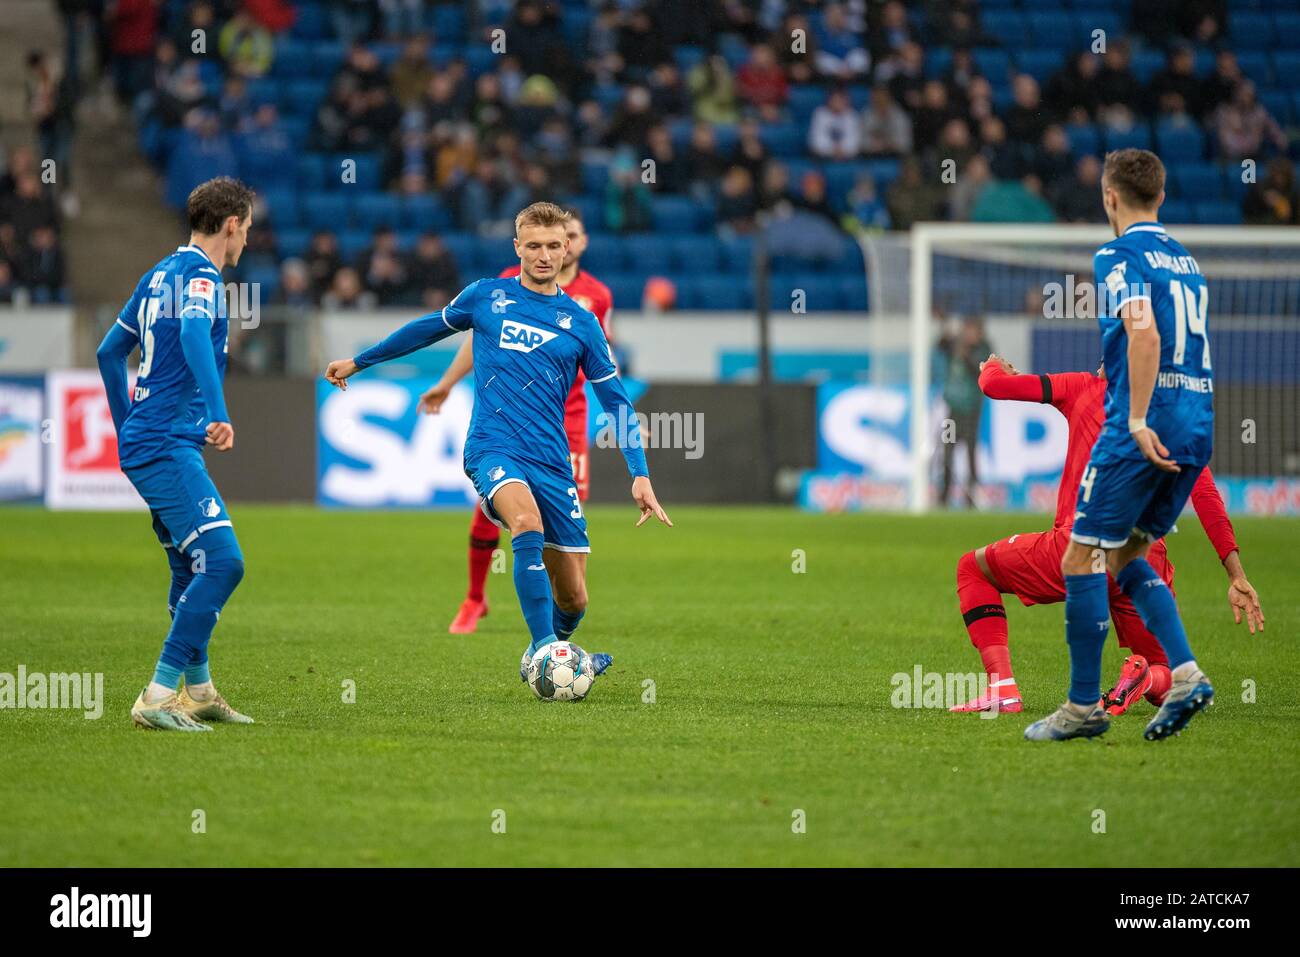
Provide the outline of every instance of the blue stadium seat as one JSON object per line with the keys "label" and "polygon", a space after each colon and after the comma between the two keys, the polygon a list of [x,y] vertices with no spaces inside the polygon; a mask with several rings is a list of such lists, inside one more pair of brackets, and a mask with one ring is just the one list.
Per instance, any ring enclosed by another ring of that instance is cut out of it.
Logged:
{"label": "blue stadium seat", "polygon": [[303,196],[301,202],[303,222],[311,229],[337,231],[350,223],[350,213],[351,195],[339,192],[312,192]]}
{"label": "blue stadium seat", "polygon": [[1066,125],[1065,131],[1070,142],[1073,154],[1076,158],[1089,154],[1096,155],[1100,153],[1101,138],[1097,127],[1093,124]]}
{"label": "blue stadium seat", "polygon": [[790,87],[789,107],[796,121],[806,123],[816,108],[826,101],[826,91],[821,87],[809,84],[798,84]]}
{"label": "blue stadium seat", "polygon": [[297,179],[300,189],[304,192],[318,191],[324,187],[325,179],[325,159],[321,154],[311,153],[305,153],[299,156],[297,163]]}
{"label": "blue stadium seat", "polygon": [[656,237],[655,241],[633,243],[628,249],[626,257],[627,265],[630,269],[643,273],[668,274],[673,270],[672,256],[667,237]]}
{"label": "blue stadium seat", "polygon": [[518,263],[518,257],[514,251],[511,237],[479,237],[477,241],[477,259],[480,269],[484,271],[484,275],[496,276],[507,267]]}
{"label": "blue stadium seat", "polygon": [[579,210],[584,226],[589,234],[605,233],[606,227],[602,204],[599,198],[593,197],[572,197],[567,204]]}
{"label": "blue stadium seat", "polygon": [[1206,224],[1240,225],[1242,221],[1242,211],[1239,205],[1226,201],[1193,202],[1193,209],[1196,222]]}
{"label": "blue stadium seat", "polygon": [[1268,14],[1253,12],[1241,11],[1229,13],[1228,24],[1233,46],[1243,49],[1267,49],[1274,46],[1274,24]]}
{"label": "blue stadium seat", "polygon": [[746,236],[739,236],[720,240],[720,248],[724,262],[724,269],[730,274],[738,274],[749,275],[753,268],[753,238]]}
{"label": "blue stadium seat", "polygon": [[266,104],[278,105],[281,94],[282,81],[266,77],[247,80],[246,89],[249,100],[254,106]]}
{"label": "blue stadium seat", "polygon": [[707,52],[702,47],[690,45],[681,45],[674,48],[674,58],[683,75],[696,65],[704,60]]}
{"label": "blue stadium seat", "polygon": [[[1243,171],[1240,164],[1232,164],[1226,167],[1223,180],[1228,200],[1238,204],[1242,202],[1251,184],[1244,182],[1242,176]],[[1263,172],[1257,167],[1256,174],[1257,178]]]}
{"label": "blue stadium seat", "polygon": [[670,233],[690,233],[696,231],[701,220],[701,209],[695,201],[687,197],[679,196],[654,196],[653,201],[653,211],[654,227],[656,231]]}
{"label": "blue stadium seat", "polygon": [[1173,224],[1178,223],[1186,224],[1194,222],[1194,216],[1191,202],[1186,201],[1174,200],[1167,200],[1159,210],[1161,222]]}
{"label": "blue stadium seat", "polygon": [[266,303],[273,302],[280,286],[280,277],[278,267],[271,265],[249,268],[245,274],[243,280],[259,288],[258,296],[261,302]]}
{"label": "blue stadium seat", "polygon": [[434,7],[430,14],[430,24],[439,42],[463,42],[466,36],[465,12],[460,4],[441,4]]}
{"label": "blue stadium seat", "polygon": [[288,138],[293,149],[299,151],[305,149],[310,132],[311,122],[310,118],[299,116],[283,116],[279,117],[279,126]]}
{"label": "blue stadium seat", "polygon": [[1127,132],[1123,132],[1107,128],[1105,132],[1106,149],[1110,151],[1128,148],[1152,149],[1152,139],[1149,127],[1142,123]]}
{"label": "blue stadium seat", "polygon": [[280,105],[283,113],[313,117],[328,92],[329,80],[321,78],[314,79],[296,79],[279,87],[281,94]]}
{"label": "blue stadium seat", "polygon": [[451,220],[449,212],[437,198],[431,195],[424,194],[402,197],[401,202],[401,228],[424,232],[431,231],[440,233],[450,228]]}
{"label": "blue stadium seat", "polygon": [[644,278],[637,274],[624,272],[608,273],[601,278],[610,290],[613,301],[619,309],[639,310],[642,303],[644,287]]}
{"label": "blue stadium seat", "polygon": [[927,79],[935,79],[940,78],[952,63],[952,50],[948,47],[930,47],[925,50],[924,59],[924,71]]}
{"label": "blue stadium seat", "polygon": [[[341,188],[356,192],[369,192],[379,190],[382,186],[381,156],[377,154],[358,152],[341,152],[327,159],[326,172],[326,183],[331,188]],[[346,182],[342,179],[347,168],[344,164],[350,160],[355,162],[355,182]]]}
{"label": "blue stadium seat", "polygon": [[[478,256],[478,244],[477,237],[462,233],[446,233],[441,236],[445,247],[453,256],[460,272],[462,280],[468,282],[483,276]],[[496,276],[496,271],[491,274]]]}
{"label": "blue stadium seat", "polygon": [[1094,30],[1103,30],[1107,43],[1114,42],[1121,38],[1125,31],[1125,18],[1111,12],[1090,7],[1086,7],[1076,13],[1077,26],[1075,36],[1080,49],[1091,48]]}
{"label": "blue stadium seat", "polygon": [[1224,198],[1223,174],[1215,164],[1201,162],[1175,164],[1169,167],[1172,180],[1177,189],[1179,199],[1188,202],[1220,200]]}
{"label": "blue stadium seat", "polygon": [[372,242],[372,236],[369,231],[358,229],[348,229],[336,231],[340,257],[346,265],[353,265],[370,246]]}
{"label": "blue stadium seat", "polygon": [[1052,11],[1030,10],[1027,15],[1036,46],[1058,50],[1065,50],[1074,47],[1078,41],[1077,32],[1077,21],[1069,13],[1061,11]]}
{"label": "blue stadium seat", "polygon": [[495,68],[498,57],[491,49],[489,44],[474,44],[463,48],[462,55],[472,76],[477,77],[485,73],[492,72]]}
{"label": "blue stadium seat", "polygon": [[298,226],[300,221],[300,214],[297,189],[289,187],[278,187],[263,190],[261,194],[267,208],[267,217],[277,231]]}
{"label": "blue stadium seat", "polygon": [[679,290],[682,285],[688,285],[690,293],[688,308],[719,310],[743,310],[753,308],[752,284],[748,276],[732,276],[724,277],[702,277],[679,284]]}
{"label": "blue stadium seat", "polygon": [[1274,70],[1277,77],[1284,78],[1294,78],[1300,74],[1300,49],[1276,50],[1272,55]]}
{"label": "blue stadium seat", "polygon": [[760,139],[774,157],[795,157],[805,154],[809,127],[805,124],[795,123],[787,123],[778,125],[767,124],[762,127],[760,133]]}
{"label": "blue stadium seat", "polygon": [[329,79],[337,73],[346,56],[346,47],[343,42],[334,40],[324,40],[315,42],[311,49],[311,54],[315,77]]}
{"label": "blue stadium seat", "polygon": [[1291,95],[1288,90],[1276,88],[1262,88],[1258,90],[1258,100],[1279,124],[1285,126],[1291,122]]}
{"label": "blue stadium seat", "polygon": [[282,258],[301,257],[305,256],[310,244],[312,232],[306,229],[277,229],[275,233],[277,254]]}
{"label": "blue stadium seat", "polygon": [[582,258],[582,268],[599,277],[624,271],[626,267],[624,242],[620,236],[610,235],[591,242]]}
{"label": "blue stadium seat", "polygon": [[977,48],[972,51],[973,59],[980,72],[995,86],[1004,85],[1008,70],[1010,66],[1010,57],[1005,50],[994,48]]}
{"label": "blue stadium seat", "polygon": [[669,243],[675,272],[682,274],[697,273],[707,275],[715,274],[720,271],[722,260],[722,249],[718,240],[713,237],[697,236],[674,237]]}
{"label": "blue stadium seat", "polygon": [[1015,59],[1017,70],[1032,76],[1041,84],[1061,68],[1062,59],[1059,51],[1048,49],[1023,49],[1017,52]]}
{"label": "blue stadium seat", "polygon": [[1236,50],[1238,62],[1244,74],[1250,79],[1255,82],[1257,87],[1266,87],[1272,85],[1273,81],[1272,61],[1268,53],[1262,50]]}
{"label": "blue stadium seat", "polygon": [[402,225],[402,204],[399,197],[385,193],[367,193],[357,196],[353,204],[353,215],[355,223],[358,227],[369,229],[384,226],[396,229]]}
{"label": "blue stadium seat", "polygon": [[995,10],[991,9],[981,15],[980,20],[985,32],[995,37],[1003,47],[1011,49],[1028,47],[1032,42],[1029,24],[1022,12],[1011,10]]}
{"label": "blue stadium seat", "polygon": [[1202,130],[1199,125],[1189,126],[1174,126],[1161,123],[1156,126],[1156,152],[1166,164],[1199,161],[1204,156],[1204,138]]}
{"label": "blue stadium seat", "polygon": [[1162,51],[1150,49],[1142,49],[1134,52],[1131,58],[1130,68],[1136,80],[1144,85],[1150,82],[1153,76],[1166,67],[1167,57]]}
{"label": "blue stadium seat", "polygon": [[868,309],[868,292],[865,272],[856,276],[850,276],[846,275],[839,277],[840,295],[840,301],[844,309],[854,311],[864,311]]}
{"label": "blue stadium seat", "polygon": [[318,39],[327,36],[330,31],[326,16],[322,8],[316,5],[298,4],[291,32],[294,37],[305,39]]}
{"label": "blue stadium seat", "polygon": [[583,160],[581,164],[581,179],[583,192],[590,194],[598,194],[604,189],[608,182],[609,164],[602,160]]}
{"label": "blue stadium seat", "polygon": [[282,39],[276,43],[275,53],[271,71],[272,75],[283,80],[291,80],[309,73],[313,70],[312,56],[309,47],[300,42],[290,39]]}

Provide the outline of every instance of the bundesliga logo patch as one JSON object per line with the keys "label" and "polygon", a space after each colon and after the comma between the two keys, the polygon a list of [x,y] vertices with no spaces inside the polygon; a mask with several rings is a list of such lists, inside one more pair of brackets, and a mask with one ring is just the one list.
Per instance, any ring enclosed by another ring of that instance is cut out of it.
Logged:
{"label": "bundesliga logo patch", "polygon": [[187,295],[193,297],[207,299],[212,299],[214,292],[214,284],[212,280],[199,277],[195,277],[190,280],[187,289]]}
{"label": "bundesliga logo patch", "polygon": [[521,323],[506,320],[502,325],[499,343],[500,348],[528,353],[549,341],[557,337],[558,333],[541,329]]}

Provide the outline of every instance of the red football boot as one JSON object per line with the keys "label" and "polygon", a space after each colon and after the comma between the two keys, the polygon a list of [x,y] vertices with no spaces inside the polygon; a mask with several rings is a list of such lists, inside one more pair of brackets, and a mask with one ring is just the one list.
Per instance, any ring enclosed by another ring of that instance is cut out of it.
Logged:
{"label": "red football boot", "polygon": [[448,630],[452,634],[471,634],[476,631],[478,620],[488,614],[489,609],[486,597],[481,601],[466,598],[462,604]]}
{"label": "red football boot", "polygon": [[1001,680],[994,685],[990,686],[986,694],[981,695],[965,703],[951,707],[949,712],[958,713],[971,713],[995,710],[999,712],[1018,713],[1022,711],[1023,705],[1014,678]]}
{"label": "red football boot", "polygon": [[1120,676],[1115,686],[1103,695],[1102,703],[1108,713],[1117,716],[1126,712],[1132,704],[1148,692],[1153,682],[1151,671],[1145,658],[1135,654],[1127,657],[1124,661]]}

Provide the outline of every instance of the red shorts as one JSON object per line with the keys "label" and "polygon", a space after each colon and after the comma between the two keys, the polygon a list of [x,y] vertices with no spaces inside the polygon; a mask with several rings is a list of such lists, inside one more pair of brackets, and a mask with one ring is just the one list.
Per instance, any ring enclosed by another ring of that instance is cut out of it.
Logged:
{"label": "red shorts", "polygon": [[586,410],[584,406],[581,416],[566,413],[565,428],[569,446],[571,463],[575,485],[581,502],[587,500],[589,488],[589,473],[588,468],[589,448]]}
{"label": "red shorts", "polygon": [[[1056,528],[1050,531],[1018,534],[985,546],[985,558],[1001,592],[1013,594],[1025,605],[1060,603],[1065,600],[1065,588],[1060,563],[1069,541],[1069,529]],[[1120,590],[1112,577],[1108,576],[1110,612],[1119,644],[1145,657],[1151,664],[1167,664],[1167,658],[1155,637],[1146,629],[1130,599]],[[1173,593],[1174,567],[1168,560],[1164,542],[1160,540],[1151,546],[1147,556],[1148,561]]]}

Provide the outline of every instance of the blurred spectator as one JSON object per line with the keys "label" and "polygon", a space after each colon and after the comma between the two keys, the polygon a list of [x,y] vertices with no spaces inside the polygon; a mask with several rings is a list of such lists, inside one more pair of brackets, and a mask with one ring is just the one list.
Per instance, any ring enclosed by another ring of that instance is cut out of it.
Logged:
{"label": "blurred spectator", "polygon": [[1134,111],[1142,106],[1139,95],[1141,88],[1130,68],[1130,52],[1127,42],[1119,41],[1110,44],[1102,56],[1102,64],[1095,79],[1098,103],[1103,112],[1107,107],[1117,104]]}
{"label": "blurred spectator", "polygon": [[976,154],[969,159],[964,166],[959,167],[959,174],[956,182],[948,192],[948,216],[952,221],[965,222],[971,220],[973,210],[980,194],[994,178],[988,158],[981,154]]}
{"label": "blurred spectator", "polygon": [[652,209],[649,189],[641,180],[639,168],[631,152],[622,151],[611,164],[609,181],[606,187],[604,202],[604,217],[607,228],[616,233],[642,232],[649,229],[652,224]]}
{"label": "blurred spectator", "polygon": [[681,116],[690,112],[691,104],[691,97],[684,84],[679,70],[673,62],[666,62],[658,65],[651,71],[648,81],[651,98],[650,108],[656,116]]}
{"label": "blurred spectator", "polygon": [[914,111],[912,121],[914,148],[921,151],[927,150],[936,145],[941,131],[956,115],[949,102],[947,88],[941,80],[930,80],[923,86],[921,107]]}
{"label": "blurred spectator", "polygon": [[1087,123],[1094,119],[1100,104],[1097,79],[1101,64],[1099,58],[1091,52],[1084,51],[1077,54],[1064,66],[1049,79],[1044,96],[1045,105],[1056,117],[1071,123]]}
{"label": "blurred spectator", "polygon": [[817,52],[815,57],[816,71],[824,77],[846,83],[853,82],[869,73],[871,63],[870,55],[863,44],[860,33],[854,31],[850,25],[845,5],[841,3],[830,3],[823,11],[817,31]]}
{"label": "blurred spectator", "polygon": [[732,75],[726,59],[719,55],[711,55],[693,68],[687,76],[687,85],[693,98],[693,114],[696,120],[718,124],[733,124],[738,117],[738,109]]}
{"label": "blurred spectator", "polygon": [[971,220],[975,222],[988,222],[1049,223],[1055,221],[1054,211],[1043,197],[1041,181],[1032,173],[1024,176],[1019,180],[994,180],[980,192],[971,211]]}
{"label": "blurred spectator", "polygon": [[389,85],[398,104],[405,110],[417,106],[429,87],[435,73],[429,58],[428,39],[422,34],[418,34],[407,39],[403,45],[401,54],[391,67],[389,73]]}
{"label": "blurred spectator", "polygon": [[949,101],[955,109],[968,110],[972,96],[972,86],[983,77],[969,48],[959,47],[953,50],[952,61],[944,72],[941,79],[947,89]]}
{"label": "blurred spectator", "polygon": [[793,199],[789,190],[789,170],[783,163],[771,162],[764,169],[757,193],[757,202],[760,209],[778,216],[788,215],[793,210]]}
{"label": "blurred spectator", "polygon": [[750,174],[752,182],[756,183],[760,180],[763,168],[769,160],[769,152],[762,142],[761,135],[761,127],[757,119],[745,119],[739,124],[737,142],[730,160],[732,164],[744,167]]}
{"label": "blurred spectator", "polygon": [[391,228],[381,227],[372,232],[372,245],[360,255],[355,269],[367,290],[374,294],[378,305],[383,306],[399,305],[407,292],[408,276],[403,256],[398,247],[397,236]]}
{"label": "blurred spectator", "polygon": [[672,49],[662,31],[657,30],[648,12],[640,8],[632,11],[619,31],[618,51],[625,68],[625,74],[621,79],[632,80],[643,80],[654,67],[672,59]]}
{"label": "blurred spectator", "polygon": [[258,107],[248,127],[237,138],[240,174],[244,181],[257,190],[277,185],[292,185],[296,172],[297,153],[284,129],[279,122],[278,111],[274,105],[267,103]]}
{"label": "blurred spectator", "polygon": [[1074,168],[1074,161],[1069,140],[1063,128],[1056,122],[1046,128],[1037,149],[1033,164],[1033,171],[1042,183],[1048,184],[1068,179]]}
{"label": "blurred spectator", "polygon": [[58,217],[54,201],[34,172],[23,172],[15,178],[13,194],[6,198],[0,220],[12,225],[16,240],[20,247],[27,244],[34,232],[40,229],[57,227]]}
{"label": "blurred spectator", "polygon": [[1222,49],[1216,54],[1214,70],[1202,85],[1200,99],[1201,117],[1205,117],[1220,106],[1231,101],[1239,85],[1246,79],[1240,67],[1235,53],[1228,49]]}
{"label": "blurred spectator", "polygon": [[705,198],[712,194],[729,163],[719,150],[714,129],[710,124],[697,122],[692,127],[690,143],[686,159],[689,187],[696,196]]}
{"label": "blurred spectator", "polygon": [[454,256],[446,248],[441,238],[433,233],[425,233],[419,237],[409,265],[410,283],[421,307],[430,310],[442,309],[460,289],[462,284]]}
{"label": "blurred spectator", "polygon": [[906,8],[900,0],[890,0],[880,8],[879,23],[867,32],[871,42],[871,52],[878,63],[900,49],[905,44],[914,40],[911,27],[908,21]]}
{"label": "blurred spectator", "polygon": [[872,88],[870,100],[862,115],[862,135],[864,151],[868,156],[897,156],[911,152],[913,140],[912,121],[908,114],[895,102],[886,85],[878,84]]}
{"label": "blurred spectator", "polygon": [[280,266],[280,282],[274,298],[275,304],[293,307],[309,307],[314,305],[311,274],[307,265],[303,260],[296,258],[288,258]]}
{"label": "blurred spectator", "polygon": [[749,170],[742,166],[732,166],[723,177],[716,214],[720,232],[725,235],[748,234],[755,229],[755,217],[758,208],[754,189],[753,178]]}
{"label": "blurred spectator", "polygon": [[654,161],[654,176],[649,185],[655,193],[677,193],[684,192],[688,185],[688,172],[685,161],[680,158],[674,145],[668,128],[661,123],[650,128],[647,137],[647,156]]}
{"label": "blurred spectator", "polygon": [[1099,159],[1091,154],[1081,157],[1076,163],[1071,177],[1057,184],[1049,192],[1059,219],[1065,222],[1078,223],[1105,223],[1107,219],[1101,197],[1101,185],[1102,165]]}
{"label": "blurred spectator", "polygon": [[[957,444],[965,446],[967,458],[967,482],[963,495],[968,507],[975,507],[974,491],[978,483],[977,451],[980,421],[984,398],[978,384],[980,362],[993,351],[985,334],[982,319],[968,318],[962,322],[958,330],[940,337],[937,348],[943,360],[942,391],[951,424],[951,436],[946,434],[942,444],[943,472],[938,504],[947,508],[955,476],[953,459]],[[945,434],[950,425],[945,421]]]}
{"label": "blurred spectator", "polygon": [[[791,82],[802,84],[812,82],[815,78],[815,66],[817,55],[816,38],[806,17],[796,14],[792,14],[786,17],[778,34],[783,40],[777,47],[778,60]],[[791,38],[789,42],[783,42],[785,38]],[[802,42],[796,43],[796,38]]]}
{"label": "blurred spectator", "polygon": [[1153,111],[1166,109],[1164,104],[1170,96],[1180,96],[1183,109],[1194,116],[1201,116],[1201,97],[1202,83],[1194,74],[1195,61],[1193,48],[1186,44],[1178,44],[1169,53],[1166,67],[1154,76],[1147,90],[1148,108]]}
{"label": "blurred spectator", "polygon": [[12,268],[8,261],[0,258],[0,304],[9,305],[14,303],[19,289],[15,281]]}
{"label": "blurred spectator", "polygon": [[897,230],[909,230],[915,222],[939,220],[942,216],[943,196],[939,188],[925,180],[919,161],[913,156],[908,156],[901,162],[899,175],[886,191],[886,204],[893,228]]}
{"label": "blurred spectator", "polygon": [[456,196],[459,228],[467,232],[475,232],[481,235],[492,235],[513,232],[514,217],[525,204],[528,192],[524,185],[516,182],[512,183],[501,163],[490,158],[479,157],[472,176],[463,181]]}
{"label": "blurred spectator", "polygon": [[186,127],[169,156],[166,177],[166,199],[173,209],[184,209],[189,193],[198,183],[220,176],[236,176],[238,172],[237,158],[229,137],[222,131],[218,117],[214,112],[195,110],[187,116]]}
{"label": "blurred spectator", "polygon": [[772,48],[766,44],[756,44],[751,49],[749,61],[739,69],[737,77],[737,89],[741,97],[758,112],[763,122],[777,122],[780,118],[780,112],[788,100],[789,90],[784,71],[780,68]]}
{"label": "blurred spectator", "polygon": [[890,226],[888,212],[878,196],[874,178],[868,173],[862,173],[857,177],[854,187],[847,197],[847,211],[841,219],[841,224],[848,232],[859,233],[869,230],[886,229]]}
{"label": "blurred spectator", "polygon": [[375,294],[364,288],[360,277],[355,269],[346,266],[339,269],[335,274],[328,290],[322,297],[321,307],[330,310],[362,310],[373,309],[377,303]]}
{"label": "blurred spectator", "polygon": [[329,10],[335,36],[346,43],[368,40],[374,33],[377,25],[376,15],[377,11],[373,0],[329,0]]}
{"label": "blurred spectator", "polygon": [[218,39],[218,48],[229,72],[243,77],[254,78],[263,76],[270,70],[274,57],[274,43],[270,31],[256,22],[242,6],[221,29]]}
{"label": "blurred spectator", "polygon": [[1035,79],[1027,74],[1018,74],[1012,82],[1013,104],[1004,117],[1007,136],[1012,140],[1031,144],[1039,142],[1049,121],[1041,102],[1039,87]]}
{"label": "blurred spectator", "polygon": [[861,150],[861,121],[851,104],[847,91],[836,87],[830,94],[826,103],[818,107],[813,114],[808,136],[808,149],[815,155],[830,160],[845,160],[855,157]]}
{"label": "blurred spectator", "polygon": [[605,145],[610,146],[627,145],[640,152],[644,147],[649,129],[659,121],[651,108],[651,96],[647,87],[637,84],[628,87],[604,137]]}
{"label": "blurred spectator", "polygon": [[155,0],[118,0],[110,7],[111,27],[111,49],[116,93],[123,105],[129,105],[139,93],[148,87],[158,22],[158,10]]}
{"label": "blurred spectator", "polygon": [[921,94],[925,83],[924,64],[924,51],[918,43],[907,43],[876,70],[876,82],[887,82],[891,94],[896,102],[906,110],[911,111],[917,109],[921,104]]}
{"label": "blurred spectator", "polygon": [[1264,179],[1248,187],[1243,204],[1243,220],[1250,225],[1264,225],[1275,226],[1300,224],[1300,195],[1297,191],[1295,167],[1287,157],[1279,156],[1271,160]]}
{"label": "blurred spectator", "polygon": [[74,118],[74,93],[70,79],[58,75],[44,53],[32,50],[27,58],[26,98],[28,116],[35,126],[42,158],[54,160],[58,183],[65,187],[69,184],[71,173],[69,154]]}
{"label": "blurred spectator", "polygon": [[328,231],[319,231],[313,235],[306,260],[314,295],[319,299],[332,286],[336,273],[343,267],[336,235]]}
{"label": "blurred spectator", "polygon": [[43,225],[33,230],[29,238],[28,247],[19,274],[22,285],[46,295],[37,298],[56,299],[64,282],[64,261],[58,242],[58,236],[53,226]]}
{"label": "blurred spectator", "polygon": [[1245,79],[1237,87],[1230,102],[1220,105],[1211,117],[1211,124],[1215,132],[1219,155],[1225,160],[1236,161],[1246,158],[1259,158],[1263,149],[1285,152],[1288,145],[1287,137],[1265,107],[1257,101],[1254,83]]}
{"label": "blurred spectator", "polygon": [[396,38],[420,32],[423,27],[426,4],[425,0],[378,0],[384,33],[387,37]]}

